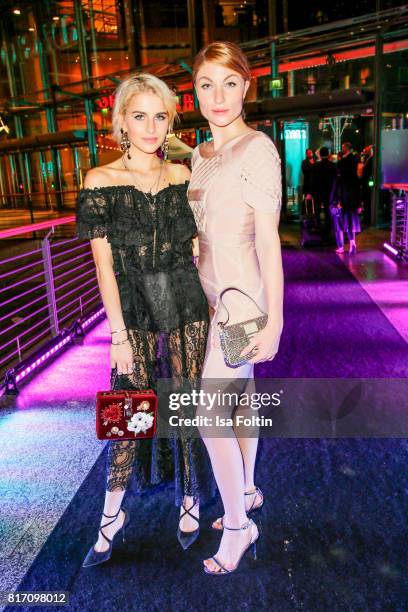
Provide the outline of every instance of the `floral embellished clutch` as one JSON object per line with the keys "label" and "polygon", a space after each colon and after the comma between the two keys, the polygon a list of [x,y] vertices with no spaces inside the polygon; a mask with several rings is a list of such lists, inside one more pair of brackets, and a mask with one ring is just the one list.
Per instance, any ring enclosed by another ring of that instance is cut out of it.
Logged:
{"label": "floral embellished clutch", "polygon": [[124,390],[98,391],[96,397],[96,431],[98,439],[118,440],[131,439],[144,439],[153,438],[156,431],[157,409],[157,396],[152,390],[134,391]]}

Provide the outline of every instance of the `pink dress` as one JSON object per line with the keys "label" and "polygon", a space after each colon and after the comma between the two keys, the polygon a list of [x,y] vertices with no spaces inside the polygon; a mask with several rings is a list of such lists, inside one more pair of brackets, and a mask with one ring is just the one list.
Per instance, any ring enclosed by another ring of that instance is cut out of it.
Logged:
{"label": "pink dress", "polygon": [[[212,151],[213,142],[200,144],[194,149],[192,159],[192,174],[187,194],[195,219],[198,230],[200,256],[198,267],[200,280],[210,306],[214,309],[207,347],[205,370],[207,376],[227,376],[228,366],[223,366],[216,322],[226,320],[226,310],[219,302],[220,292],[227,287],[236,287],[244,291],[254,299],[262,310],[267,311],[267,303],[255,243],[255,211],[276,212],[280,210],[282,193],[280,157],[272,140],[263,132],[251,130],[227,142],[216,151]],[[253,302],[238,292],[230,291],[222,298],[230,313],[229,323],[247,319],[260,314]],[[234,368],[234,376],[240,374]]]}

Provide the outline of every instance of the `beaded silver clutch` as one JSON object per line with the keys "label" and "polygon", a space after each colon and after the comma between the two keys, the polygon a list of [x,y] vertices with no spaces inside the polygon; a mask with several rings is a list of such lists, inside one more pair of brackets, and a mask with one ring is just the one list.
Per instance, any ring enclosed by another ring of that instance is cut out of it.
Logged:
{"label": "beaded silver clutch", "polygon": [[[225,362],[228,366],[237,367],[243,364],[256,355],[256,350],[254,349],[244,357],[239,356],[243,349],[248,345],[255,334],[260,331],[266,326],[268,319],[268,315],[262,311],[253,298],[240,289],[234,287],[230,287],[223,290],[220,295],[220,300],[227,312],[227,320],[224,322],[218,322],[220,342]],[[224,293],[231,290],[235,290],[240,292],[247,296],[257,307],[262,314],[261,316],[257,317],[233,324],[227,325],[229,318],[229,312],[222,299]]]}

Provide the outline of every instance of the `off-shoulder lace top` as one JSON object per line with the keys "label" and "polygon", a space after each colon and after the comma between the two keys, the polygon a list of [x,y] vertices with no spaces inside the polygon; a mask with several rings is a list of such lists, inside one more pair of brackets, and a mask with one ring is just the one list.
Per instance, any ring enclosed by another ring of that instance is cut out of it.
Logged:
{"label": "off-shoulder lace top", "polygon": [[197,272],[192,260],[192,238],[197,232],[195,220],[187,199],[186,193],[189,182],[171,184],[161,190],[153,197],[130,185],[84,188],[78,194],[76,213],[78,237],[84,239],[105,238],[110,243],[120,296],[123,314],[126,326],[152,331],[178,328],[182,324],[208,316],[208,307],[200,285]]}

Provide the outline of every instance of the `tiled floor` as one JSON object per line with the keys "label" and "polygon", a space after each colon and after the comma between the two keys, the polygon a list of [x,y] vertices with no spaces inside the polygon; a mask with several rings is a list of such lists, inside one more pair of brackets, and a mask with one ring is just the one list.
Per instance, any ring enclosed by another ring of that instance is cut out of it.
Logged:
{"label": "tiled floor", "polygon": [[386,317],[408,343],[408,265],[398,263],[384,252],[379,250],[370,249],[360,251],[351,257],[345,254],[339,256],[371,298],[380,308]]}
{"label": "tiled floor", "polygon": [[97,440],[94,433],[93,402],[96,391],[109,388],[109,364],[104,362],[108,353],[109,331],[106,319],[86,335],[83,345],[70,348],[22,389],[16,399],[3,396],[0,400],[0,461],[1,468],[0,489],[0,590],[12,589],[16,587],[103,449],[106,442]]}

